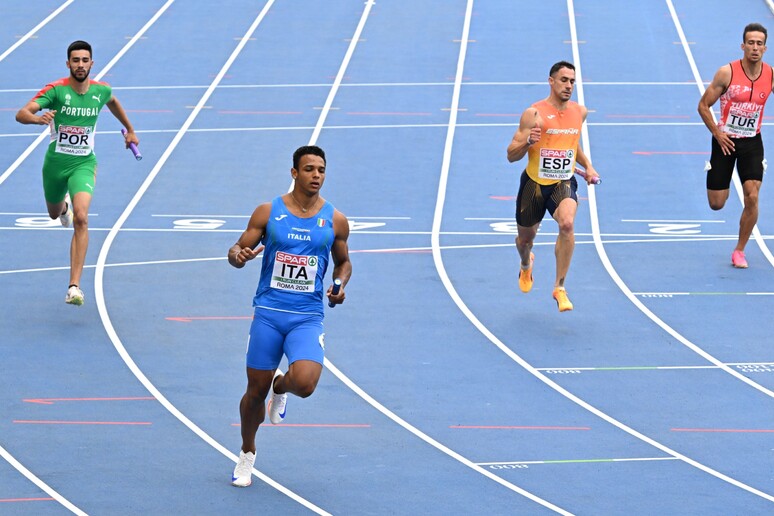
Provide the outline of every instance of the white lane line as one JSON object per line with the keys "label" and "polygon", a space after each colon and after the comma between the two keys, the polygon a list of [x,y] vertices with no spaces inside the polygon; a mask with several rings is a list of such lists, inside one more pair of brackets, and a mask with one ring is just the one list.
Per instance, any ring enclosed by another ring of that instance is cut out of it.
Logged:
{"label": "white lane line", "polygon": [[[477,463],[481,466],[493,467],[490,469],[510,469],[506,466],[533,465],[577,464],[588,463],[604,463],[627,462],[667,461],[674,460],[679,460],[674,457],[641,457],[637,458],[619,458],[597,459],[578,459],[556,460],[517,461],[497,462],[489,462]],[[492,466],[505,466],[502,468],[496,468]]]}
{"label": "white lane line", "polygon": [[[599,236],[599,219],[596,201],[595,186],[591,185],[588,189],[588,198],[590,206],[590,214],[596,249],[603,264],[611,277],[625,295],[647,316],[676,339],[707,360],[737,378],[770,397],[774,397],[774,393],[727,366],[716,358],[689,341],[655,315],[638,299],[634,296],[628,286],[623,282],[610,261]],[[620,422],[579,399],[572,396],[596,414],[617,427],[670,455],[678,458],[702,471],[742,489],[761,497],[774,502],[774,496],[754,488],[681,454]],[[583,84],[573,0],[567,0],[568,11],[572,38],[573,60],[576,67],[576,81],[579,103],[585,105]],[[582,128],[583,144],[584,153],[591,159],[589,142],[588,127],[585,123]]]}
{"label": "white lane line", "polygon": [[[713,365],[703,365],[699,366],[622,366],[618,367],[614,366],[596,367],[548,367],[536,368],[536,370],[551,373],[578,372],[587,371],[605,372],[616,371],[657,370],[687,370],[718,369],[718,367]],[[756,370],[754,372],[767,372],[771,371],[770,366],[774,366],[774,362],[738,362],[734,363],[726,363],[726,365]]]}
{"label": "white lane line", "polygon": [[0,55],[0,63],[17,48],[21,45],[57,16],[75,0],[67,0],[37,25],[23,36],[13,45]]}
{"label": "white lane line", "polygon": [[[168,0],[154,15],[126,44],[111,60],[100,73],[95,76],[94,80],[101,80],[118,61],[150,28],[155,23],[175,0]],[[14,162],[10,167],[6,169],[0,177],[0,185],[2,185],[5,181],[46,137],[50,134],[47,126],[37,137]]]}
{"label": "white lane line", "polygon": [[[41,480],[34,475],[0,446],[0,455],[26,477],[72,512],[80,515],[85,513],[48,486]],[[155,22],[174,0],[169,0],[124,47],[95,79],[98,80],[107,73],[115,63]],[[0,186],[10,176],[48,134],[48,128],[39,134],[36,139],[22,154],[0,177]],[[0,62],[15,49],[68,6],[73,0],[69,0],[63,4],[31,31],[26,34],[22,39],[0,56]]]}
{"label": "white lane line", "polygon": [[353,37],[347,49],[346,53],[338,71],[316,124],[312,135],[309,141],[309,145],[314,145],[316,144],[331,108],[334,99],[343,80],[350,61],[360,37],[371,10],[374,4],[374,0],[367,0],[365,3],[365,8],[362,15]]}
{"label": "white lane line", "polygon": [[[95,271],[95,299],[100,317],[106,332],[118,353],[134,375],[159,402],[168,411],[209,445],[234,462],[238,461],[237,456],[211,437],[174,406],[151,382],[139,368],[127,351],[112,324],[106,305],[104,290],[104,273],[110,248],[120,229],[135,208],[204,106],[262,21],[275,0],[268,0],[215,78],[164,152],[108,234],[100,250]],[[272,479],[263,473],[254,468],[253,473],[262,481],[291,499],[318,514],[328,514],[327,512]]]}
{"label": "white lane line", "polygon": [[[448,124],[433,220],[431,240],[433,259],[440,278],[454,300],[463,311],[467,310],[451,284],[442,261],[439,236],[441,227],[453,146],[460,99],[461,86],[464,68],[473,4],[473,0],[468,0],[465,21],[461,38],[457,67]],[[449,454],[462,463],[509,489],[555,512],[566,515],[571,513],[540,497],[514,484],[508,482],[428,437],[421,437],[434,446]],[[395,420],[417,436],[416,430],[405,422]],[[468,311],[469,317],[476,318]]]}
{"label": "white lane line", "polygon": [[[353,382],[343,373],[326,357],[324,361],[325,367],[354,392],[384,415],[425,442],[458,461],[500,484],[562,514],[570,514],[476,465],[471,461],[445,446],[407,422],[385,407]],[[324,125],[324,122],[347,67],[361,34],[371,8],[375,2],[368,0],[366,4],[366,8],[354,36],[351,40],[344,60],[340,68],[332,89],[329,94],[312,136],[309,142],[310,146],[315,144]],[[452,109],[452,117],[456,116],[456,107],[459,96],[459,82],[461,78],[462,69],[472,13],[473,0],[468,0],[458,67],[458,75],[455,84],[455,109]],[[288,191],[293,189],[292,181]]]}
{"label": "white lane line", "polygon": [[[229,127],[207,128],[194,128],[189,130],[190,133],[215,133],[248,132],[301,131],[313,130],[314,126],[255,126],[253,127]],[[447,123],[416,123],[412,124],[378,124],[356,125],[330,125],[325,127],[326,130],[407,129],[442,129],[447,127]],[[702,123],[694,122],[676,123],[654,122],[586,122],[589,127],[602,126],[660,127],[669,126],[703,126]],[[518,127],[518,121],[514,116],[514,122],[508,123],[458,123],[456,128],[481,128]],[[175,133],[177,129],[140,129],[137,134],[158,134]],[[27,138],[38,135],[38,133],[0,133],[0,138]],[[95,134],[118,134],[119,131],[99,131]],[[764,126],[774,126],[774,122],[770,123],[764,122]]]}
{"label": "white lane line", "polygon": [[70,502],[27,469],[26,467],[19,462],[4,448],[0,444],[0,456],[29,480],[73,513],[82,516],[87,514]]}
{"label": "white lane line", "polygon": [[[453,87],[455,83],[451,82],[394,82],[372,83],[343,83],[340,87],[347,88],[394,87]],[[218,89],[275,89],[298,88],[331,88],[331,83],[286,83],[282,84],[244,84],[222,85]],[[598,82],[587,82],[586,86],[693,86],[694,82],[690,81],[638,82],[619,82],[602,81]],[[154,86],[116,86],[113,90],[154,90],[206,89],[207,85],[158,85]],[[538,82],[471,82],[462,82],[462,87],[477,86],[544,86],[546,81]],[[11,93],[37,92],[37,89],[26,88],[22,89],[0,89],[0,94]]]}
{"label": "white lane line", "polygon": [[[687,58],[695,80],[701,95],[703,95],[706,89],[702,80],[697,66],[689,46],[684,32],[673,4],[671,0],[666,0],[666,3],[679,36],[682,46]],[[761,235],[758,225],[756,224],[753,229],[752,237],[757,243],[762,252],[772,266],[774,266],[774,255],[766,245]],[[740,202],[744,207],[744,198],[743,187],[737,173],[732,175],[733,184]],[[717,122],[714,110],[712,112],[713,121]]]}

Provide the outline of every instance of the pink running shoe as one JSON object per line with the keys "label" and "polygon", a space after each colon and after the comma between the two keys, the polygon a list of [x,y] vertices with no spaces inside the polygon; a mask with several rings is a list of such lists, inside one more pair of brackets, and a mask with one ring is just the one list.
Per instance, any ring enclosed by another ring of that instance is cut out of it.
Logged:
{"label": "pink running shoe", "polygon": [[735,268],[748,268],[748,264],[745,258],[744,252],[737,250],[735,250],[732,254],[731,260],[732,264]]}

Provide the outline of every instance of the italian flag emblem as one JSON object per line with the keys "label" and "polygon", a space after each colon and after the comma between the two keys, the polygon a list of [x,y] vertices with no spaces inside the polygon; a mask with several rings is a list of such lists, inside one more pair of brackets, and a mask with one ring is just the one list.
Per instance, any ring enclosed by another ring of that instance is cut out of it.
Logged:
{"label": "italian flag emblem", "polygon": [[325,227],[325,223],[326,223],[325,219],[321,218],[318,218],[317,222],[317,226],[320,227]]}

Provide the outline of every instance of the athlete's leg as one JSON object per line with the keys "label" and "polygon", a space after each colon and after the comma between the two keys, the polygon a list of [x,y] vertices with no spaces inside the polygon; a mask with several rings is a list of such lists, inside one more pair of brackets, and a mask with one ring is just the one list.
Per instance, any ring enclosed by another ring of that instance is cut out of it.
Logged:
{"label": "athlete's leg", "polygon": [[734,168],[737,158],[737,153],[736,151],[730,155],[725,155],[717,142],[713,136],[711,146],[711,153],[710,160],[705,164],[707,196],[709,205],[711,209],[716,211],[723,208],[729,196],[730,185]]}
{"label": "athlete's leg", "polygon": [[738,241],[735,250],[743,251],[758,220],[758,199],[761,186],[761,181],[753,180],[748,180],[743,183],[744,207],[740,218],[739,233]]}
{"label": "athlete's leg", "polygon": [[577,209],[577,202],[571,198],[565,198],[559,204],[553,215],[559,227],[559,234],[557,238],[555,249],[556,263],[556,278],[554,287],[564,287],[564,283],[568,272],[575,245],[574,232],[574,220]]}
{"label": "athlete's leg", "polygon": [[719,210],[723,208],[729,196],[729,189],[721,190],[712,190],[708,189],[707,192],[708,202],[711,209],[715,211]]}
{"label": "athlete's leg", "polygon": [[258,370],[247,367],[247,379],[248,377],[247,389],[240,402],[240,410],[242,445],[242,451],[256,453],[255,439],[256,433],[260,424],[264,421],[266,409],[265,404],[265,400],[268,394],[274,374],[274,370]]}
{"label": "athlete's leg", "polygon": [[517,235],[515,239],[516,248],[520,258],[522,267],[526,269],[530,266],[530,259],[531,251],[533,247],[535,238],[537,234],[540,223],[528,227],[522,226],[517,224]]}
{"label": "athlete's leg", "polygon": [[289,365],[288,370],[284,375],[278,377],[274,384],[274,392],[277,394],[290,393],[303,398],[309,397],[314,391],[320,378],[322,371],[322,364],[311,360],[297,360]]}
{"label": "athlete's leg", "polygon": [[58,218],[65,213],[66,209],[66,204],[64,198],[61,202],[55,203],[46,202],[47,209],[49,217],[53,220]]}
{"label": "athlete's leg", "polygon": [[79,286],[88,246],[88,212],[91,200],[91,195],[86,192],[77,192],[72,198],[74,217],[73,221],[74,233],[71,243],[70,256],[71,267],[70,270],[70,284]]}

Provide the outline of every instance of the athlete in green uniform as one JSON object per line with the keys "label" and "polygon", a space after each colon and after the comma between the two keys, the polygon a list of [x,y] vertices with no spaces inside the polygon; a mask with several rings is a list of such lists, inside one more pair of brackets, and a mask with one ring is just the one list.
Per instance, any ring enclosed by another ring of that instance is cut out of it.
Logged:
{"label": "athlete in green uniform", "polygon": [[[70,250],[70,282],[65,300],[69,304],[82,305],[84,301],[83,293],[79,286],[88,244],[88,212],[96,180],[97,161],[94,152],[94,140],[97,120],[101,109],[105,105],[126,129],[125,142],[128,149],[130,143],[140,143],[122,106],[112,94],[112,89],[108,84],[88,79],[93,62],[91,45],[83,41],[75,41],[68,47],[66,64],[71,75],[47,85],[17,113],[16,120],[23,124],[49,125],[51,130],[51,140],[45,156],[43,168],[43,187],[49,215],[52,219],[59,218],[64,227],[75,227]],[[39,116],[37,112],[48,109]]]}

